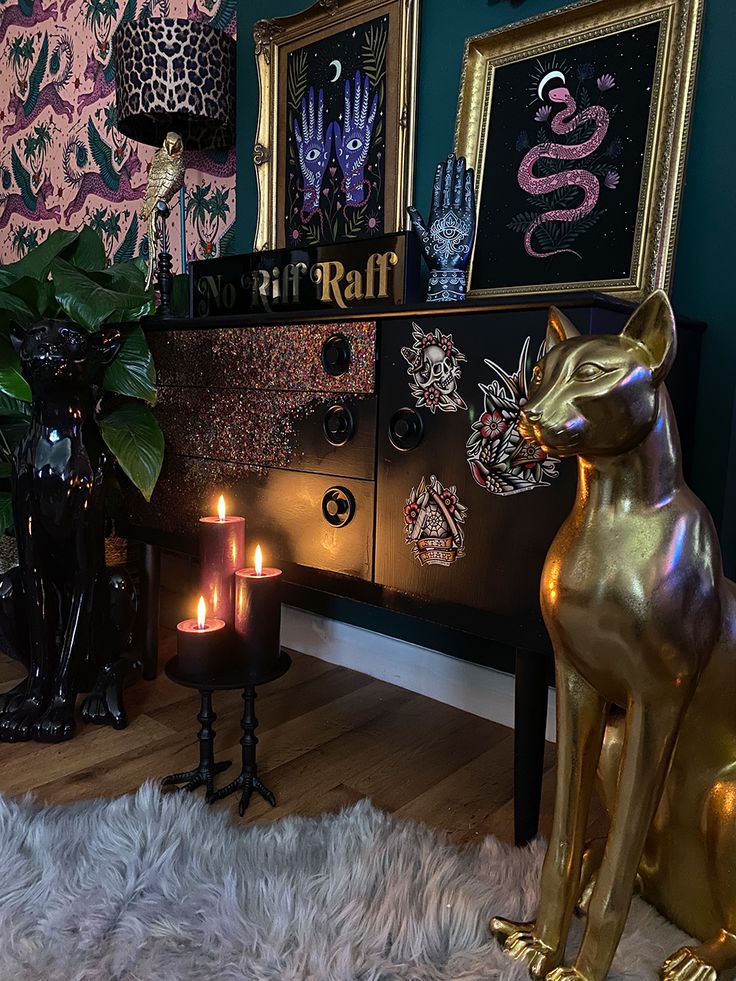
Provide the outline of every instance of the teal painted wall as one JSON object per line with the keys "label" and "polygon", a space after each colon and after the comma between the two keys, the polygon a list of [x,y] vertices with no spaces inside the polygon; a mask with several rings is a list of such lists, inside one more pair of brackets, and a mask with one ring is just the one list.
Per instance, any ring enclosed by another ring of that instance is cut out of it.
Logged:
{"label": "teal painted wall", "polygon": [[[691,135],[691,149],[683,200],[673,295],[678,312],[705,320],[710,325],[704,339],[698,414],[698,445],[692,481],[720,524],[725,497],[736,497],[736,461],[732,461],[733,478],[728,480],[736,356],[736,321],[733,298],[736,293],[735,249],[736,219],[736,4],[733,0],[706,0],[700,68]],[[552,0],[530,0],[512,5],[508,0],[422,0],[416,171],[417,200],[421,209],[427,205],[435,163],[451,149],[465,37],[562,6]],[[252,246],[256,216],[256,188],[251,153],[257,119],[258,86],[249,24],[261,18],[283,16],[305,8],[305,0],[243,0],[239,12],[238,193],[237,202],[239,251],[248,251]],[[724,550],[736,552],[736,528],[727,523]]]}

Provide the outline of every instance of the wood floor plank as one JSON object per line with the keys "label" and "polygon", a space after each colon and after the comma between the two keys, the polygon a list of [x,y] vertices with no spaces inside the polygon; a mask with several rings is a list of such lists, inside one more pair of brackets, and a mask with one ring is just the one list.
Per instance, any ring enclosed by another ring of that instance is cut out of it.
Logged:
{"label": "wood floor plank", "polygon": [[95,766],[102,768],[110,766],[116,755],[149,747],[154,744],[170,740],[174,735],[174,731],[145,715],[138,718],[125,730],[114,734],[117,738],[111,741],[111,730],[101,727],[85,727],[71,742],[55,745],[41,745],[32,742],[19,744],[0,744],[0,788],[4,793],[17,794],[42,788],[52,779],[64,782],[73,782],[74,775]]}
{"label": "wood floor plank", "polygon": [[[513,737],[509,729],[362,674],[295,653],[291,670],[279,680],[259,689],[256,710],[259,720],[258,760],[262,778],[279,797],[276,809],[254,796],[244,821],[269,821],[288,814],[316,814],[349,805],[367,796],[385,810],[444,828],[458,841],[471,841],[490,831],[512,839]],[[131,724],[124,732],[84,726],[73,741],[56,746],[0,744],[0,793],[19,794],[31,789],[52,803],[131,793],[146,779],[160,779],[164,774],[193,767],[198,757],[197,732],[198,693],[173,684],[163,672],[152,682],[136,681],[125,693]],[[235,776],[240,769],[242,700],[239,691],[215,694],[217,759],[232,758],[233,767],[217,779],[220,786]],[[18,666],[0,655],[0,688],[12,686],[23,675]],[[159,658],[162,664],[175,653],[175,632],[162,629]],[[548,820],[551,788],[550,771],[545,778],[544,820]],[[237,815],[237,795],[215,805]]]}

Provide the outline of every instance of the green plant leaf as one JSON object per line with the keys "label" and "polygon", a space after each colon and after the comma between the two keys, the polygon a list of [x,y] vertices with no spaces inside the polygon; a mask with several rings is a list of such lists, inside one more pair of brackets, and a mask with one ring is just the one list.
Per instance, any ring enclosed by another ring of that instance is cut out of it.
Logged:
{"label": "green plant leaf", "polygon": [[101,285],[88,274],[62,259],[56,258],[51,269],[56,299],[69,318],[90,331],[95,331],[105,322],[135,321],[156,311],[152,294],[124,292],[113,290]]}
{"label": "green plant leaf", "polygon": [[114,360],[104,372],[103,386],[106,390],[144,400],[154,406],[157,399],[156,375],[154,363],[143,331],[139,326],[128,336]]}
{"label": "green plant leaf", "polygon": [[21,372],[20,359],[12,344],[8,338],[0,336],[0,392],[13,398],[28,402],[31,402],[31,390]]}
{"label": "green plant leaf", "polygon": [[142,270],[139,263],[135,260],[117,263],[107,268],[104,272],[99,274],[99,282],[111,289],[123,292],[129,291],[134,293],[145,294],[146,271]]}
{"label": "green plant leaf", "polygon": [[31,411],[29,402],[14,398],[0,392],[0,417],[11,418],[30,419]]}
{"label": "green plant leaf", "polygon": [[28,313],[19,313],[17,317],[19,322],[29,324],[36,323],[45,317],[54,303],[52,286],[48,280],[37,280],[29,276],[23,276],[7,283],[0,282],[0,297],[3,301],[7,297],[11,297],[21,301],[28,308]]}
{"label": "green plant leaf", "polygon": [[127,401],[101,416],[98,420],[104,441],[115,456],[122,469],[148,501],[151,497],[161,470],[164,451],[164,436],[152,411],[140,401]]}
{"label": "green plant leaf", "polygon": [[[46,279],[52,262],[78,240],[79,232],[62,229],[56,229],[40,244],[19,261],[3,268],[0,272],[7,274],[13,279],[18,279],[26,275],[37,280]],[[0,278],[0,286],[4,285]]]}
{"label": "green plant leaf", "polygon": [[107,259],[104,244],[99,234],[89,226],[85,224],[79,233],[76,241],[73,246],[64,251],[63,257],[79,268],[86,270],[105,270]]}
{"label": "green plant leaf", "polygon": [[34,311],[21,299],[10,292],[4,291],[0,289],[0,328],[4,330],[9,329],[11,323],[15,321],[25,324],[30,324],[35,318]]}
{"label": "green plant leaf", "polygon": [[8,529],[12,529],[14,524],[13,517],[13,513],[12,500],[10,492],[4,491],[0,491],[0,534],[4,534]]}
{"label": "green plant leaf", "polygon": [[26,435],[29,427],[29,419],[16,417],[13,418],[9,417],[0,423],[0,460],[10,461],[17,446]]}

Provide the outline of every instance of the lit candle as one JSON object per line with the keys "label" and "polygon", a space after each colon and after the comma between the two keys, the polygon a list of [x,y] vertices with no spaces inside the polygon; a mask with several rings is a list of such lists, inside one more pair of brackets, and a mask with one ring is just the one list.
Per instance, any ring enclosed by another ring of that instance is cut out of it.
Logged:
{"label": "lit candle", "polygon": [[243,565],[245,557],[245,520],[242,516],[226,515],[225,498],[221,495],[218,502],[218,515],[199,518],[199,529],[201,589],[212,615],[221,618],[228,624],[233,624],[234,588],[234,572]]}
{"label": "lit candle", "polygon": [[217,672],[221,665],[224,654],[225,623],[223,619],[215,617],[208,618],[204,596],[200,596],[196,619],[188,619],[177,624],[177,648],[180,673],[194,679],[207,679]]}
{"label": "lit candle", "polygon": [[279,658],[280,646],[281,585],[282,569],[263,568],[261,547],[256,546],[254,567],[241,569],[236,572],[235,607],[235,631],[241,643],[249,675],[259,678],[268,674],[275,668]]}

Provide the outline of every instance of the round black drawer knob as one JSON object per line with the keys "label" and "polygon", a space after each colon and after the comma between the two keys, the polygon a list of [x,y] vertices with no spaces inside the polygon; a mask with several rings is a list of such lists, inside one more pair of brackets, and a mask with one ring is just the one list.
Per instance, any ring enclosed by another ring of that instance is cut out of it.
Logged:
{"label": "round black drawer knob", "polygon": [[353,518],[356,506],[353,494],[345,487],[332,487],[325,492],[322,501],[322,512],[326,521],[334,527],[342,527],[348,524]]}
{"label": "round black drawer knob", "polygon": [[421,416],[413,408],[401,408],[391,418],[389,425],[389,439],[393,446],[400,451],[409,451],[415,449],[421,441],[423,436],[423,425]]}
{"label": "round black drawer knob", "polygon": [[341,405],[334,405],[326,412],[323,422],[323,432],[328,442],[334,446],[343,446],[354,436],[355,428],[353,416],[349,409]]}
{"label": "round black drawer knob", "polygon": [[350,345],[346,337],[340,334],[332,334],[323,344],[321,355],[321,361],[324,369],[329,375],[337,376],[346,372],[350,366],[351,352]]}

